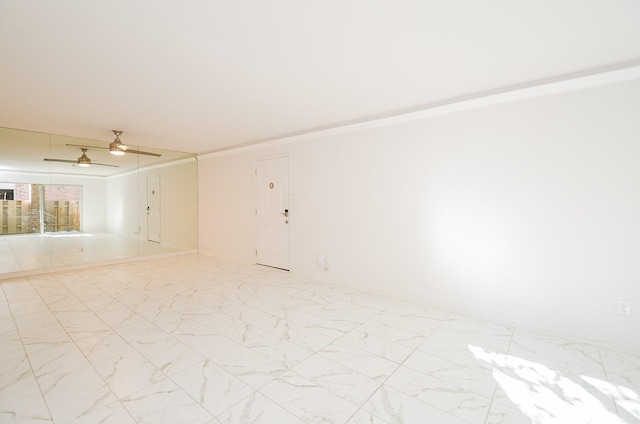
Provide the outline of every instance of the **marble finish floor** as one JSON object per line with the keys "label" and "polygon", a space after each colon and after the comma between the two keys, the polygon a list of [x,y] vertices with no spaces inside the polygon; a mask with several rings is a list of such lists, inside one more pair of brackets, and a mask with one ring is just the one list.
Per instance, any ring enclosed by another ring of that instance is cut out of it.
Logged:
{"label": "marble finish floor", "polygon": [[176,252],[180,249],[133,238],[129,238],[107,233],[97,233],[93,234],[73,232],[61,232],[44,234],[0,235],[0,279],[5,274],[39,269],[61,267],[100,262],[139,256],[145,256]]}
{"label": "marble finish floor", "polygon": [[0,283],[0,423],[167,423],[240,424],[335,423],[339,424],[454,423],[640,423],[640,355],[523,330],[356,289],[317,282],[279,270],[227,262],[193,253],[167,258],[6,280]]}

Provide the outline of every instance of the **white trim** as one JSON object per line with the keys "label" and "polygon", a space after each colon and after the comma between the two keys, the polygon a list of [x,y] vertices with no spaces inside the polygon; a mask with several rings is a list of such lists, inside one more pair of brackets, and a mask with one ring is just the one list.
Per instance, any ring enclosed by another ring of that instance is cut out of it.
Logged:
{"label": "white trim", "polygon": [[34,171],[6,170],[0,169],[0,173],[22,174],[31,175],[51,177],[63,177],[80,178],[99,179],[103,179],[107,176],[92,175],[80,174],[55,173],[44,172]]}
{"label": "white trim", "polygon": [[142,171],[146,171],[158,169],[170,166],[180,165],[180,164],[192,162],[199,159],[195,156],[189,158],[153,165],[148,166],[119,174],[111,175],[105,177],[108,179],[118,177],[133,175],[140,173]]}
{"label": "white trim", "polygon": [[199,155],[198,160],[207,159],[261,149],[274,146],[357,131],[419,120],[485,107],[583,89],[638,79],[640,79],[640,66],[633,66],[627,68],[603,72],[586,76],[576,77],[560,81],[542,83],[537,85],[490,94],[482,94],[475,97],[462,100],[454,100],[450,103],[428,106],[420,110],[354,123],[339,125],[332,127],[289,136],[285,136],[252,144]]}

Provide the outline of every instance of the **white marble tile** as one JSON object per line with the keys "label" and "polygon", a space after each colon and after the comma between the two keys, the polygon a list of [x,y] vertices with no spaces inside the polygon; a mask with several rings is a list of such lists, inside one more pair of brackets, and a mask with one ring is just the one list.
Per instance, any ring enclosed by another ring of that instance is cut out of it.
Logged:
{"label": "white marble tile", "polygon": [[126,306],[119,302],[111,296],[101,291],[100,295],[97,295],[90,300],[86,300],[84,303],[88,308],[98,314],[103,314],[115,310],[121,310],[126,308]]}
{"label": "white marble tile", "polygon": [[392,424],[422,424],[427,423],[450,424],[462,424],[467,422],[407,395],[390,387],[382,386],[367,402],[363,407],[365,411]]}
{"label": "white marble tile", "polygon": [[[73,291],[74,295],[82,302],[86,305],[86,303],[99,297],[104,295],[104,292],[97,288],[92,286],[87,282],[81,281],[81,288],[74,288]],[[58,274],[62,276],[73,277],[80,278],[77,274],[70,273],[66,274]],[[69,289],[69,283],[62,283]]]}
{"label": "white marble tile", "polygon": [[166,379],[142,390],[121,399],[122,404],[132,415],[138,424],[172,424],[176,423],[187,424],[203,424],[208,422],[214,417],[170,380]]}
{"label": "white marble tile", "polygon": [[98,334],[77,340],[75,342],[78,347],[89,361],[94,364],[119,356],[134,350],[132,346],[127,343],[124,339],[115,332],[111,331],[106,333],[102,332]]}
{"label": "white marble tile", "polygon": [[318,353],[329,359],[377,381],[381,382],[387,379],[397,368],[398,364],[363,350],[341,341],[336,341],[319,351]]}
{"label": "white marble tile", "polygon": [[[311,294],[307,291],[299,291],[290,291],[286,294],[273,301],[272,302],[283,307],[285,310],[289,311],[290,310],[299,311],[303,313],[316,304],[311,300],[305,299],[305,297],[300,295],[300,293],[304,293]],[[295,317],[288,316],[287,319],[292,319]],[[274,315],[279,316],[275,312]]]}
{"label": "white marble tile", "polygon": [[383,295],[363,291],[359,291],[351,294],[346,294],[340,297],[341,301],[360,305],[377,310],[383,310],[388,308],[395,303],[398,302],[398,299]]}
{"label": "white marble tile", "polygon": [[14,317],[14,321],[17,328],[20,333],[25,333],[31,330],[38,330],[45,326],[49,325],[58,324],[58,320],[52,312],[48,310],[43,311]]}
{"label": "white marble tile", "polygon": [[172,376],[172,380],[201,405],[215,416],[226,410],[251,394],[256,390],[209,360],[206,360],[186,370]]}
{"label": "white marble tile", "polygon": [[399,316],[418,318],[426,318],[438,320],[444,320],[450,316],[450,312],[429,306],[405,300],[398,300],[384,310],[385,312]]}
{"label": "white marble tile", "polygon": [[6,360],[14,358],[20,358],[26,355],[22,342],[18,333],[16,332],[12,332],[0,336],[0,350],[2,353],[1,360]]}
{"label": "white marble tile", "polygon": [[[493,349],[499,351],[506,352],[510,345],[514,334],[514,328],[512,327],[468,316],[456,314],[450,314],[441,324],[435,332],[437,337],[438,330],[446,330],[450,332],[455,333],[461,338],[465,340],[477,342],[489,346]],[[451,338],[451,333],[445,337]]]}
{"label": "white marble tile", "polygon": [[41,312],[49,312],[50,310],[43,300],[39,299],[30,300],[22,302],[10,302],[10,308],[13,316],[17,318],[24,315],[36,313]]}
{"label": "white marble tile", "polygon": [[74,343],[70,342],[66,342],[49,348],[29,353],[28,357],[34,372],[37,378],[45,380],[54,379],[58,378],[62,375],[90,366],[90,364],[86,358]]}
{"label": "white marble tile", "polygon": [[517,407],[506,406],[502,404],[494,402],[491,406],[485,424],[532,424],[532,419],[526,415]]}
{"label": "white marble tile", "polygon": [[128,287],[127,288],[118,293],[114,294],[114,298],[121,303],[126,306],[132,309],[137,305],[144,303],[148,299],[145,295],[141,293],[136,290],[133,290]]}
{"label": "white marble tile", "polygon": [[[505,381],[516,382],[520,381],[527,385],[535,387],[539,390],[549,390],[563,399],[579,397],[590,401],[602,403],[603,407],[613,411],[615,407],[612,398],[586,382],[585,377],[594,381],[606,381],[607,377],[603,369],[598,369],[578,363],[568,361],[561,358],[554,358],[529,351],[522,351],[519,347],[511,348],[509,354],[480,350],[479,357],[484,359],[494,367],[494,376],[496,371]],[[511,406],[503,387],[498,387],[493,400]]]}
{"label": "white marble tile", "polygon": [[54,314],[58,320],[62,323],[79,319],[90,319],[95,317],[95,313],[90,309],[83,304],[75,304],[77,305],[73,308],[66,309],[62,311],[54,312]]}
{"label": "white marble tile", "polygon": [[593,395],[593,388],[599,392],[600,396],[595,395],[595,397],[601,398],[601,396],[606,396],[612,400],[619,415],[625,422],[640,422],[640,380],[636,380],[628,375],[619,375],[611,373],[607,373],[607,379],[596,378],[586,375],[581,375],[580,378],[592,388],[591,392]]}
{"label": "white marble tile", "polygon": [[445,382],[481,395],[489,397],[493,396],[496,386],[496,382],[490,373],[483,369],[478,368],[476,369],[462,366],[453,362],[442,359],[416,350],[402,365],[433,377]]}
{"label": "white marble tile", "polygon": [[307,314],[296,317],[293,322],[315,332],[323,334],[336,339],[345,335],[354,328],[358,326],[358,324],[347,325],[342,322],[333,321],[316,315],[307,313]]}
{"label": "white marble tile", "polygon": [[226,314],[220,313],[215,313],[203,320],[197,320],[199,322],[207,327],[212,329],[234,341],[241,344],[246,342],[252,338],[262,334],[266,331],[236,318],[233,318]]}
{"label": "white marble tile", "polygon": [[491,402],[491,395],[480,396],[468,389],[456,386],[437,379],[425,374],[420,373],[406,367],[401,367],[386,381],[385,385],[424,402],[434,407],[466,421],[475,423],[484,421]]}
{"label": "white marble tile", "polygon": [[115,330],[134,326],[147,325],[148,321],[143,318],[132,310],[118,303],[121,306],[110,308],[106,311],[97,313],[97,316],[111,328]]}
{"label": "white marble tile", "polygon": [[398,312],[391,312],[387,310],[383,310],[377,315],[371,318],[371,322],[397,328],[403,331],[423,336],[427,336],[441,324],[441,319],[430,317],[413,316],[410,314],[403,315]]}
{"label": "white marble tile", "polygon": [[[4,298],[0,297],[0,320],[9,320],[9,319],[13,320],[13,318],[11,314],[11,310],[8,304]],[[0,296],[2,295],[2,291],[0,289]]]}
{"label": "white marble tile", "polygon": [[142,317],[164,331],[171,333],[177,330],[182,325],[186,323],[196,322],[190,317],[172,310],[168,307],[158,302],[153,301],[153,305],[146,304],[137,306],[133,310]]}
{"label": "white marble tile", "polygon": [[163,343],[168,338],[173,338],[173,337],[145,320],[129,326],[115,329],[118,334],[135,348],[140,346],[145,347],[153,346],[154,344]]}
{"label": "white marble tile", "polygon": [[72,424],[94,424],[98,423],[103,424],[136,424],[136,422],[133,418],[120,402],[119,400],[94,411],[88,413],[74,420]]}
{"label": "white marble tile", "polygon": [[259,393],[255,392],[217,417],[222,424],[303,424],[304,422],[277,404]]}
{"label": "white marble tile", "polygon": [[26,277],[19,277],[6,280],[2,280],[1,286],[4,293],[7,299],[10,299],[11,296],[26,291],[34,291],[33,287],[29,281]]}
{"label": "white marble tile", "polygon": [[287,410],[307,423],[344,423],[358,410],[357,406],[332,393],[309,380],[293,372],[289,372],[282,375],[261,389],[261,393],[281,405]]}
{"label": "white marble tile", "polygon": [[496,365],[479,359],[474,353],[479,348],[489,352],[495,352],[491,347],[477,340],[467,339],[447,330],[437,329],[418,347],[419,351],[453,362],[466,367],[475,368],[483,368],[490,372]]}
{"label": "white marble tile", "polygon": [[211,358],[213,362],[221,367],[231,374],[239,378],[244,382],[255,388],[260,388],[274,379],[281,375],[287,370],[286,367],[271,360],[255,352],[248,348],[242,346],[235,349],[225,351]]}
{"label": "white marble tile", "polygon": [[131,351],[95,364],[94,367],[114,393],[121,398],[150,386],[166,378],[164,374],[139,353],[134,351]]}
{"label": "white marble tile", "polygon": [[365,331],[370,334],[395,342],[408,347],[414,349],[421,345],[426,340],[428,336],[424,334],[420,334],[389,325],[383,322],[368,321],[358,328],[358,330]]}
{"label": "white marble tile", "polygon": [[280,298],[274,300],[269,300],[261,298],[256,298],[256,300],[247,304],[247,306],[253,307],[253,308],[269,314],[283,320],[291,320],[306,313],[298,308],[299,304],[292,304],[286,300],[281,302]]}
{"label": "white marble tile", "polygon": [[494,371],[494,377],[499,384],[493,405],[503,405],[515,408],[531,419],[531,422],[566,422],[570,423],[577,422],[619,424],[623,423],[618,417],[615,407],[610,401],[605,404],[571,379],[555,375],[544,369],[538,369],[533,372],[524,367],[513,372],[505,371]]}
{"label": "white marble tile", "polygon": [[63,289],[65,293],[61,293],[56,296],[52,296],[48,297],[43,296],[49,309],[53,312],[62,312],[82,310],[85,308],[84,304],[66,289]]}
{"label": "white marble tile", "polygon": [[275,328],[277,328],[281,320],[281,318],[262,311],[257,309],[248,308],[237,316],[237,319],[259,328],[265,331],[269,331]]}
{"label": "white marble tile", "polygon": [[343,336],[340,340],[350,344],[358,348],[399,364],[401,363],[413,353],[414,349],[408,347],[390,340],[372,334],[365,330],[358,328]]}
{"label": "white marble tile", "polygon": [[43,395],[55,422],[67,423],[79,419],[100,409],[116,401],[115,397],[104,382],[92,367],[86,367],[67,374],[62,374],[51,379],[38,379]]}
{"label": "white marble tile", "polygon": [[177,339],[183,343],[206,357],[210,357],[224,351],[238,347],[239,344],[215,331],[196,323],[184,324],[171,333]]}
{"label": "white marble tile", "polygon": [[348,331],[355,329],[367,321],[370,318],[349,310],[335,310],[323,308],[315,309],[315,308],[309,311],[309,315],[315,315],[324,319],[334,324],[340,325]]}
{"label": "white marble tile", "polygon": [[[587,421],[586,416],[605,424],[640,422],[640,356],[530,332],[352,288],[312,280],[258,266],[249,266],[195,254],[48,275],[1,283],[0,302],[0,411],[16,412],[15,416],[0,413],[0,422],[53,422],[47,406],[58,423],[129,422],[270,423],[335,422],[354,424],[434,423],[473,423],[574,422]],[[46,393],[43,398],[38,381]]]}
{"label": "white marble tile", "polygon": [[270,332],[281,339],[289,341],[299,346],[314,352],[316,352],[334,341],[335,339],[325,334],[319,333],[297,324],[287,321],[281,321],[281,324]]}
{"label": "white marble tile", "polygon": [[286,340],[281,339],[274,334],[264,333],[243,344],[246,347],[250,349],[254,352],[267,358],[288,369],[292,368],[313,354],[313,352],[296,345]]}
{"label": "white marble tile", "polygon": [[332,302],[324,304],[319,304],[305,309],[309,312],[324,317],[331,320],[347,320],[349,325],[353,322],[361,324],[379,313],[380,310],[359,304],[341,300],[342,299],[337,299]]}
{"label": "white marble tile", "polygon": [[24,357],[7,359],[0,360],[0,422],[5,423],[53,423],[45,403],[41,395],[40,389],[32,372],[29,362],[25,355]]}
{"label": "white marble tile", "polygon": [[136,349],[141,353],[152,363],[164,373],[169,376],[184,370],[204,360],[205,357],[191,348],[172,337],[168,336],[161,340],[146,344],[137,344]]}
{"label": "white marble tile", "polygon": [[100,319],[94,315],[61,322],[64,329],[71,337],[75,341],[88,337],[95,336],[99,334],[110,333],[112,330]]}
{"label": "white marble tile", "polygon": [[380,387],[380,383],[353,370],[328,359],[320,355],[313,355],[291,370],[318,385],[357,405],[361,404],[365,401]]}
{"label": "white marble tile", "polygon": [[522,355],[528,351],[557,360],[561,360],[586,366],[601,370],[603,369],[602,361],[597,347],[592,345],[575,341],[519,329],[515,331],[509,352],[517,352]]}
{"label": "white marble tile", "polygon": [[605,370],[608,374],[612,373],[627,379],[629,384],[634,384],[631,382],[640,382],[640,353],[633,353],[607,348],[600,348],[601,357]]}
{"label": "white marble tile", "polygon": [[31,329],[27,331],[20,331],[20,333],[24,347],[27,353],[31,353],[50,348],[54,346],[71,342],[71,338],[61,325],[57,323],[53,324],[48,324],[36,329]]}
{"label": "white marble tile", "polygon": [[377,417],[371,413],[361,409],[346,423],[349,424],[390,424],[390,422]]}

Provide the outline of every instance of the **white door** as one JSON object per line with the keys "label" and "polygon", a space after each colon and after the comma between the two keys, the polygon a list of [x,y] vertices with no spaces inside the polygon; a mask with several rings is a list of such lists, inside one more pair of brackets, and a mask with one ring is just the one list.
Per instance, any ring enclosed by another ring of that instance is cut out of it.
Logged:
{"label": "white door", "polygon": [[280,158],[268,159],[257,161],[255,173],[256,179],[256,223],[257,231],[256,254],[256,263],[278,268],[288,270],[290,265],[290,218],[289,195],[289,157],[281,157]]}
{"label": "white door", "polygon": [[147,176],[147,240],[160,243],[160,176],[156,174]]}

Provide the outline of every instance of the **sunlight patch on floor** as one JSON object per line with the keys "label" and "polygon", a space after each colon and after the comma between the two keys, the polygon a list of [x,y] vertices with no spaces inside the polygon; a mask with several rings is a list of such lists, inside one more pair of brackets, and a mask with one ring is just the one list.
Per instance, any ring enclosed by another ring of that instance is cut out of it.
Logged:
{"label": "sunlight patch on floor", "polygon": [[[478,360],[493,367],[492,374],[509,399],[535,424],[583,423],[614,424],[627,424],[586,389],[569,378],[542,364],[514,356],[496,352],[488,352],[480,347],[469,345],[469,349]],[[640,408],[637,394],[632,390],[625,387],[615,386],[607,382],[592,377],[580,376],[583,380],[599,390],[635,416]]]}
{"label": "sunlight patch on floor", "polygon": [[629,413],[640,421],[640,396],[634,391],[624,386],[617,385],[594,378],[586,376],[580,376],[583,380],[590,384],[604,394],[612,397],[617,404],[629,412]]}

